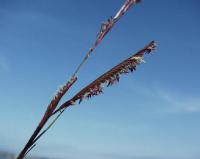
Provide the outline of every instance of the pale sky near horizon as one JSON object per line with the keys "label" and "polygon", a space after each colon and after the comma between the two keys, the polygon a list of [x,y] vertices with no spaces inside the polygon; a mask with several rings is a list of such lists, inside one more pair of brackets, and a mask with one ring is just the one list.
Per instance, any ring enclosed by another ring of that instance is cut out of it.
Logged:
{"label": "pale sky near horizon", "polygon": [[[108,34],[82,69],[78,77],[78,81],[65,97],[63,102],[97,77],[153,40],[157,41],[158,45],[157,49],[153,54],[144,56],[146,63],[139,66],[135,73],[123,76],[118,84],[104,89],[104,94],[93,98],[67,110],[52,129],[39,141],[36,148],[32,151],[31,155],[75,159],[85,158],[90,159],[114,159],[118,158],[129,159],[200,159],[200,83],[200,76],[199,72],[200,66],[200,19],[200,0],[176,0],[172,1],[166,0],[143,0],[142,2],[129,10],[115,26],[112,31]],[[0,127],[0,151],[4,150],[18,153],[32,133],[44,112],[48,103],[58,87],[66,81],[83,58],[93,42],[102,22],[116,13],[125,0],[90,0],[80,1],[66,0],[0,0]]]}

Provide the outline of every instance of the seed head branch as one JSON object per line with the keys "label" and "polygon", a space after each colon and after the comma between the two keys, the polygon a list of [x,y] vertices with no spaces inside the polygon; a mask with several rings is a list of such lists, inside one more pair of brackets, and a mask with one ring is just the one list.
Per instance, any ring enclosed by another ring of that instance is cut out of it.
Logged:
{"label": "seed head branch", "polygon": [[34,143],[35,142],[33,142],[40,132],[48,120],[51,116],[53,112],[56,108],[59,102],[62,97],[66,92],[73,84],[77,79],[78,78],[71,78],[71,80],[66,83],[56,94],[54,98],[52,100],[48,106],[46,111],[40,122],[30,138],[18,156],[17,159],[21,159],[24,158],[25,154],[27,154]]}
{"label": "seed head branch", "polygon": [[75,71],[73,75],[73,77],[77,76],[77,74],[80,69],[89,58],[90,56],[98,45],[103,39],[107,34],[113,27],[116,22],[126,13],[131,6],[140,2],[140,0],[126,0],[124,4],[121,8],[117,13],[115,17],[113,19],[112,15],[107,21],[102,23],[101,26],[99,33],[97,34],[97,38],[95,42],[89,50],[88,52],[81,63],[80,64]]}
{"label": "seed head branch", "polygon": [[[141,1],[139,0],[126,0],[124,4],[121,8],[117,13],[114,18],[109,18],[106,22],[101,25],[101,29],[99,33],[98,34],[97,38],[92,47],[91,47],[86,55],[83,60],[77,68],[71,78],[56,94],[48,106],[46,111],[40,122],[30,138],[18,156],[17,159],[23,159],[25,155],[26,154],[30,151],[33,146],[35,142],[33,141],[37,141],[43,133],[39,134],[44,126],[51,116],[60,110],[60,106],[58,109],[57,106],[59,102],[63,96],[68,90],[76,81],[78,72],[83,65],[88,59],[92,53],[102,40],[112,28],[117,21],[124,15],[131,6]],[[97,84],[90,88],[92,89],[90,93],[82,91],[82,94],[78,94],[78,96],[75,96],[73,100],[69,101],[69,105],[72,105],[77,99],[82,100],[82,97],[87,96],[89,99],[91,95],[92,96],[96,95],[101,92],[101,88],[97,88],[98,86]],[[107,78],[103,79],[111,82],[107,84],[109,85],[113,84],[115,80],[112,79],[108,80]],[[118,79],[118,75],[115,73],[116,77],[110,77]],[[114,72],[110,72],[113,73],[114,73]]]}
{"label": "seed head branch", "polygon": [[155,49],[156,45],[154,41],[152,41],[146,46],[135,54],[130,57],[114,67],[107,72],[102,75],[87,86],[84,88],[79,92],[72,98],[63,104],[56,110],[55,110],[53,114],[55,114],[59,111],[65,108],[71,106],[69,105],[74,105],[77,100],[79,100],[79,104],[83,99],[88,99],[94,96],[101,94],[103,91],[103,87],[104,85],[109,86],[119,81],[120,77],[122,74],[126,74],[130,72],[132,72],[136,70],[136,66],[143,62],[144,62],[143,57],[145,54],[149,54],[150,53]]}

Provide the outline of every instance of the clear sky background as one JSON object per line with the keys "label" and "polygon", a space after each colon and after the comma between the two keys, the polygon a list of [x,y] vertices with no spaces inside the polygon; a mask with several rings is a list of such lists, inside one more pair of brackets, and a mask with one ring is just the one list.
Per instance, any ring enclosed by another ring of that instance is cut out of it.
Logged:
{"label": "clear sky background", "polygon": [[[39,142],[36,148],[32,151],[32,155],[73,159],[85,158],[92,159],[200,159],[200,76],[199,72],[200,66],[200,8],[200,0],[195,0],[143,0],[143,2],[131,8],[106,37],[80,72],[78,81],[65,97],[63,101],[67,100],[81,88],[125,58],[140,49],[152,40],[158,41],[158,47],[154,54],[145,56],[147,63],[140,65],[136,72],[122,77],[120,83],[104,90],[104,94],[82,103],[67,110],[57,123]],[[18,153],[32,133],[44,112],[48,103],[58,87],[66,81],[83,58],[95,39],[101,23],[111,16],[115,14],[124,2],[124,0],[86,0],[82,1],[66,0],[0,0],[0,111],[0,149]]]}

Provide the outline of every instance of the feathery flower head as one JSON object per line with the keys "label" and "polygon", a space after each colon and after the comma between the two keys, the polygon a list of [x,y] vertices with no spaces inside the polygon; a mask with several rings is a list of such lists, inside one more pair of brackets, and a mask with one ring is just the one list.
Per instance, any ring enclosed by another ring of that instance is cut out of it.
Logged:
{"label": "feathery flower head", "polygon": [[74,101],[79,100],[79,104],[84,98],[87,98],[88,99],[92,97],[100,94],[103,93],[103,88],[106,84],[107,87],[112,85],[115,83],[119,82],[119,81],[121,74],[127,74],[127,73],[135,71],[137,66],[138,65],[144,62],[143,57],[145,54],[149,54],[150,53],[154,50],[156,46],[155,41],[153,41],[151,42],[141,50],[127,59],[122,62],[114,67],[108,71],[84,88],[71,99],[71,101],[76,102]]}

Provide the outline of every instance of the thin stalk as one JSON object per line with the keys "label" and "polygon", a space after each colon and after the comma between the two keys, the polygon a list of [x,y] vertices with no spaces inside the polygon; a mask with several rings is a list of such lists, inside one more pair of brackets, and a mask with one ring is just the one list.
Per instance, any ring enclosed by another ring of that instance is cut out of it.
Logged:
{"label": "thin stalk", "polygon": [[65,109],[61,110],[54,120],[49,124],[49,126],[38,135],[33,142],[33,143],[37,143],[36,142],[42,135],[46,133],[46,131],[48,131],[58,119],[64,111],[64,110]]}
{"label": "thin stalk", "polygon": [[24,157],[26,157],[29,152],[37,145],[35,144],[34,143],[26,153],[25,153]]}
{"label": "thin stalk", "polygon": [[124,4],[117,13],[114,17],[115,18],[110,17],[106,22],[102,23],[101,28],[99,32],[96,40],[92,46],[89,50],[87,54],[86,54],[84,58],[75,71],[72,77],[76,77],[77,75],[77,74],[81,68],[89,58],[91,54],[92,54],[95,49],[107,34],[113,27],[118,20],[126,13],[131,6],[136,4],[140,2],[140,0],[126,0]]}

